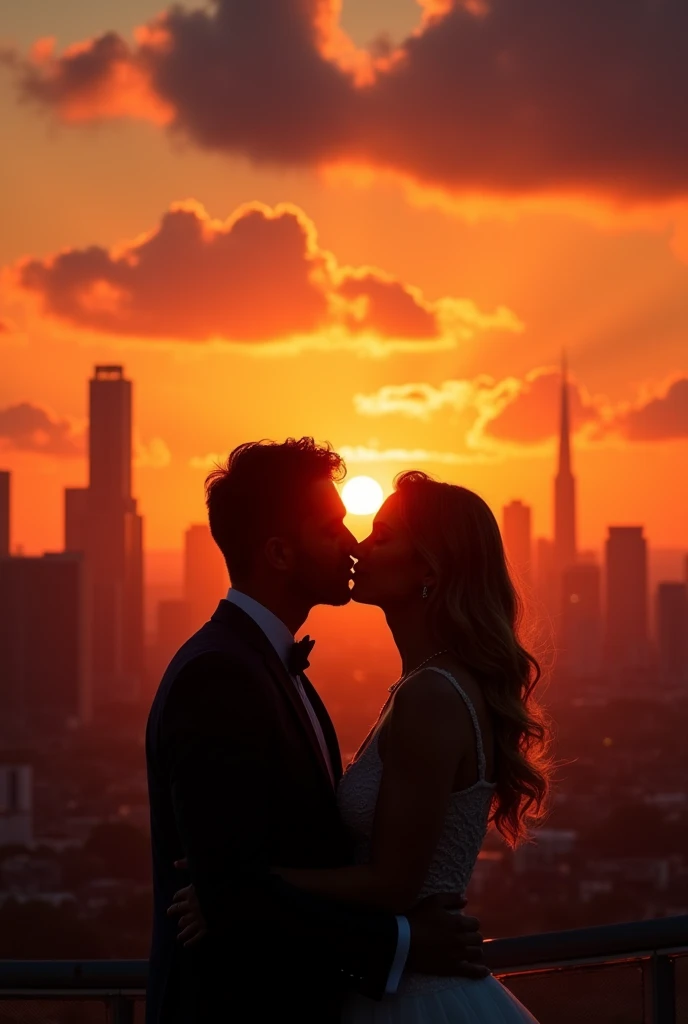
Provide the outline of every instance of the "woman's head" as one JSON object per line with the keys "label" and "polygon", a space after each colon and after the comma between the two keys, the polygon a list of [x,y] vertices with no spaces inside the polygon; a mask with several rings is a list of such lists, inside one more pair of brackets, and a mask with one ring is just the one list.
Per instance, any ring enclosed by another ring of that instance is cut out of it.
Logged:
{"label": "woman's head", "polygon": [[388,615],[416,617],[426,625],[438,647],[450,649],[480,684],[492,715],[496,747],[494,822],[508,841],[514,843],[524,835],[529,820],[539,817],[548,786],[547,741],[543,715],[531,694],[540,674],[537,662],[520,643],[521,611],[519,596],[510,577],[498,524],[488,505],[474,492],[456,485],[438,482],[418,471],[403,472],[395,482],[395,490],[377,514],[371,535],[360,546],[352,597],[359,602],[379,605]]}

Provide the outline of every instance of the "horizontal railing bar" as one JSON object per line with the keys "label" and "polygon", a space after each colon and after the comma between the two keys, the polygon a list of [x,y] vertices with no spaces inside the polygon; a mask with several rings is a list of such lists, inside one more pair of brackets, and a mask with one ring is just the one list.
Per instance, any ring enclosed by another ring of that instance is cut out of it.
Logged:
{"label": "horizontal railing bar", "polygon": [[80,999],[83,995],[83,999],[119,999],[121,995],[126,999],[141,999],[146,993],[145,985],[137,985],[133,988],[114,988],[109,984],[106,989],[95,986],[91,988],[43,988],[37,989],[24,986],[23,988],[10,988],[3,985],[0,989],[0,999],[15,999],[35,999],[38,990],[42,999]]}
{"label": "horizontal railing bar", "polygon": [[[688,950],[688,915],[676,917],[492,940],[485,942],[486,963],[496,974],[525,973],[534,969],[551,970],[624,959],[640,960],[658,953],[665,955]],[[9,990],[16,991],[49,990],[54,993],[68,990],[73,993],[91,991],[118,993],[145,991],[148,964],[146,960],[90,960],[80,961],[58,960],[0,960],[0,997]]]}
{"label": "horizontal railing bar", "polygon": [[688,945],[688,914],[675,917],[593,927],[486,941],[485,946],[486,961],[492,970],[507,969],[515,964],[525,967],[543,963],[598,958],[610,958],[646,950],[657,952],[670,948],[680,948]]}

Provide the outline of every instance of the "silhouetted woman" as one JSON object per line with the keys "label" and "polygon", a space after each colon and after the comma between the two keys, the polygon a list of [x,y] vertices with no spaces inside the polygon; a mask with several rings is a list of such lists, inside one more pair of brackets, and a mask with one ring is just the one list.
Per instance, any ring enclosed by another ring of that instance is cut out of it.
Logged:
{"label": "silhouetted woman", "polygon": [[[371,535],[360,545],[353,591],[355,601],[381,607],[401,656],[402,671],[376,723],[339,783],[338,800],[341,816],[356,838],[356,866],[327,870],[279,869],[283,876],[297,886],[338,899],[386,908],[401,914],[420,897],[436,893],[465,892],[491,820],[511,847],[526,836],[529,824],[542,815],[550,768],[545,720],[532,694],[540,674],[537,662],[519,641],[520,603],[508,569],[498,525],[486,502],[467,488],[436,481],[416,470],[399,475],[394,491],[376,515]],[[434,977],[406,972],[395,993],[378,1002],[357,995],[349,997],[343,1016],[344,1024],[504,1024],[534,1021],[526,1009],[493,976],[481,979]]]}

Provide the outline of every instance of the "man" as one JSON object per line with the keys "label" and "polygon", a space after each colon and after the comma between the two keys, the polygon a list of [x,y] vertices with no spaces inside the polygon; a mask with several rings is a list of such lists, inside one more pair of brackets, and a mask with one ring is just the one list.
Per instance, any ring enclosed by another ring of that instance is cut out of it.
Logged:
{"label": "man", "polygon": [[[154,868],[154,923],[147,1002],[148,1024],[231,1020],[337,1022],[340,996],[349,988],[377,998],[395,989],[405,964],[434,973],[484,973],[482,966],[461,963],[481,956],[477,922],[456,913],[461,903],[454,897],[426,900],[405,917],[344,905],[307,894],[271,874],[271,867],[334,867],[350,862],[351,850],[337,813],[335,792],[342,768],[335,732],[323,704],[304,675],[308,653],[292,639],[315,604],[344,605],[348,600],[355,540],[343,524],[345,510],[334,483],[345,472],[341,458],[328,447],[306,439],[241,445],[205,483],[210,529],[225,558],[233,587],[211,618],[177,653],[164,675],[150,713],[146,739]],[[186,947],[178,941],[176,920],[165,913],[181,880],[173,862],[184,857],[208,931],[199,943]]]}

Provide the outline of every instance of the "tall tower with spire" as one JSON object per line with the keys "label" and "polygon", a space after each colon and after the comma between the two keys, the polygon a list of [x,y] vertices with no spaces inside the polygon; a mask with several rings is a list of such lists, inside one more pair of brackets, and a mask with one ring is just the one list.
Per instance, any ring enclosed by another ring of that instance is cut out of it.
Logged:
{"label": "tall tower with spire", "polygon": [[558,469],[554,484],[554,551],[556,574],[560,577],[564,570],[576,563],[577,554],[576,521],[576,482],[572,471],[571,456],[570,429],[569,386],[566,355],[562,352],[560,434]]}

